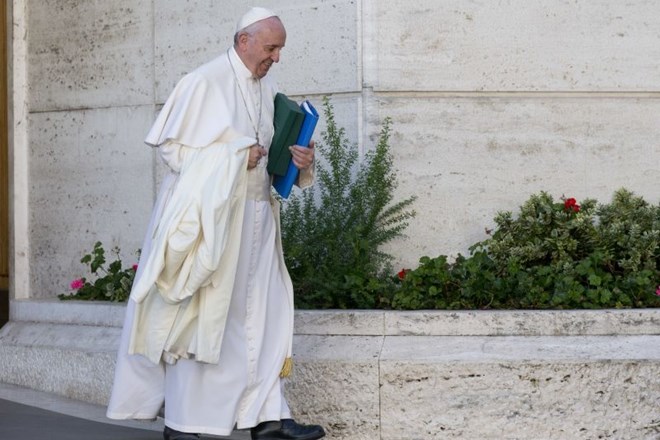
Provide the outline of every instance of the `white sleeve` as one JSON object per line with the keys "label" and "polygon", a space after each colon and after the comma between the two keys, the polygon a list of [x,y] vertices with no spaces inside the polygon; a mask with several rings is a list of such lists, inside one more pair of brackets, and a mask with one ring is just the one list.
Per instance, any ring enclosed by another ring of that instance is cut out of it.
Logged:
{"label": "white sleeve", "polygon": [[174,172],[179,174],[188,148],[178,143],[169,140],[157,147],[161,160]]}
{"label": "white sleeve", "polygon": [[305,169],[299,170],[298,178],[296,184],[299,188],[304,189],[313,185],[315,180],[315,164],[316,158],[314,158],[312,165]]}

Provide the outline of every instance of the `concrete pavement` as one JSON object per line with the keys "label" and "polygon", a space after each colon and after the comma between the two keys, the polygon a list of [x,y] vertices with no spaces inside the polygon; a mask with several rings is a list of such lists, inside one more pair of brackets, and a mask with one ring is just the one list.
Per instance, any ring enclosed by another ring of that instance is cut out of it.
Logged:
{"label": "concrete pavement", "polygon": [[[64,398],[56,395],[0,383],[0,438],[30,440],[162,440],[163,419],[152,422],[122,421],[113,421],[105,418],[105,407]],[[249,433],[236,431],[231,437],[203,436],[209,438],[235,440],[249,440]]]}

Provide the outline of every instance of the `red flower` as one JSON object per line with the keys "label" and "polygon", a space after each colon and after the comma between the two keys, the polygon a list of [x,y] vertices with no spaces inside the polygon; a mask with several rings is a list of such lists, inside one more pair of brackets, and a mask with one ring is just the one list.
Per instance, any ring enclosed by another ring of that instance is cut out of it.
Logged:
{"label": "red flower", "polygon": [[577,204],[575,198],[569,198],[565,200],[564,205],[564,210],[567,211],[571,211],[571,210],[576,213],[580,211],[580,205]]}
{"label": "red flower", "polygon": [[409,269],[403,269],[397,273],[398,278],[401,280],[403,280],[408,272],[411,270]]}
{"label": "red flower", "polygon": [[136,271],[137,271],[138,267],[137,263],[136,265],[135,263],[132,267],[133,270]]}

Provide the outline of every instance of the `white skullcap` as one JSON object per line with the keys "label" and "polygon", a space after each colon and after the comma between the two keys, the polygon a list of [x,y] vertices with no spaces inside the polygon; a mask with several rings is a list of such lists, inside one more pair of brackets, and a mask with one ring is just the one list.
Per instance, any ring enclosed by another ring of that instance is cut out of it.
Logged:
{"label": "white skullcap", "polygon": [[236,28],[236,33],[243,29],[252,24],[257,22],[268,18],[278,16],[274,12],[265,8],[259,7],[253,7],[239,19]]}

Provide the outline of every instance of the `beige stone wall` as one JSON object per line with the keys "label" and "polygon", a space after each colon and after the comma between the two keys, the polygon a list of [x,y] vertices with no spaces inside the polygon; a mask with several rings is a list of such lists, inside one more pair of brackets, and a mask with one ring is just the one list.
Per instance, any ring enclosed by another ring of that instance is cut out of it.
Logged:
{"label": "beige stone wall", "polygon": [[419,0],[406,2],[383,0],[365,6],[364,24],[373,40],[365,60],[365,81],[373,92],[367,104],[367,117],[371,124],[385,116],[392,116],[396,133],[392,141],[401,178],[400,195],[418,193],[418,217],[411,223],[409,238],[392,247],[404,266],[415,266],[418,256],[465,253],[470,244],[486,238],[483,227],[493,227],[492,219],[497,210],[514,210],[533,193],[546,189],[557,199],[563,195],[608,202],[615,189],[625,186],[656,204],[659,200],[660,173],[656,172],[660,154],[657,130],[660,107],[658,75],[660,71],[660,4],[652,1],[540,1],[512,0],[493,2]]}
{"label": "beige stone wall", "polygon": [[[465,253],[469,245],[484,238],[483,231],[498,210],[514,210],[532,193],[547,189],[553,196],[594,197],[604,202],[622,185],[654,202],[658,201],[660,145],[656,135],[660,110],[660,4],[652,0],[610,1],[524,1],[345,0],[267,1],[260,3],[279,11],[290,35],[280,64],[274,71],[284,92],[320,103],[323,95],[330,95],[340,125],[362,150],[372,147],[384,116],[393,118],[392,146],[400,179],[399,196],[417,195],[416,216],[405,238],[391,247],[399,266],[413,267],[421,255]],[[13,83],[18,86],[14,93],[14,182],[28,182],[14,193],[16,236],[14,261],[17,296],[47,297],[62,292],[73,277],[84,274],[78,259],[97,240],[122,247],[131,265],[131,252],[141,244],[161,172],[159,163],[142,141],[161,104],[182,74],[222,53],[230,43],[236,17],[242,13],[245,2],[210,0],[119,0],[108,2],[61,0],[14,0]]]}
{"label": "beige stone wall", "polygon": [[[660,326],[660,309],[635,310],[507,311],[296,311],[293,351],[294,373],[285,383],[285,392],[294,417],[303,423],[319,423],[327,429],[327,440],[428,440],[432,439],[527,440],[657,440],[660,428],[657,409],[660,404]],[[12,384],[106,406],[109,398],[125,305],[82,301],[32,300],[11,302],[11,322],[0,329],[0,383]]]}

